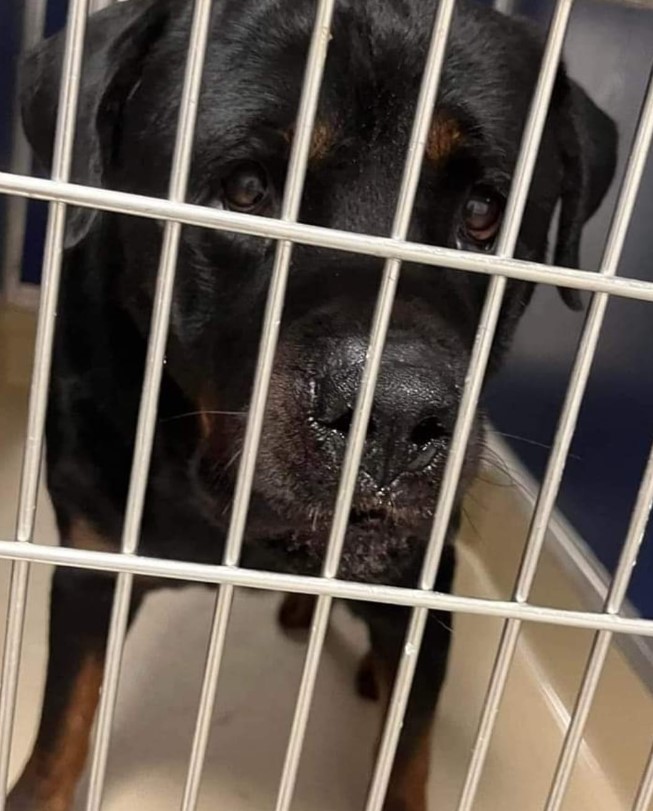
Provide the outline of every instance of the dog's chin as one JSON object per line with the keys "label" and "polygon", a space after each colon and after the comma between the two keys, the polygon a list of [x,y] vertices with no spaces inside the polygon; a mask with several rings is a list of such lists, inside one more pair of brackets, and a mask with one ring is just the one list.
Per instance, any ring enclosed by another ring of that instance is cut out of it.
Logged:
{"label": "dog's chin", "polygon": [[[346,534],[337,575],[340,579],[364,582],[402,585],[417,572],[425,550],[425,532],[395,524],[381,518],[371,517],[359,518],[353,515]],[[327,551],[330,533],[328,526],[287,529],[258,539],[256,544],[263,544],[271,553],[283,551],[286,566],[294,573],[317,575],[321,573]]]}

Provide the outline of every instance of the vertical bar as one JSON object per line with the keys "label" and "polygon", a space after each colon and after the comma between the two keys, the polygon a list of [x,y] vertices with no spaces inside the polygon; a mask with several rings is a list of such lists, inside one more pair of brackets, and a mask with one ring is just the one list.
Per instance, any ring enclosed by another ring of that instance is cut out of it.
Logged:
{"label": "vertical bar", "polygon": [[[337,574],[373,402],[375,390],[401,268],[400,260],[387,260],[374,316],[367,357],[347,444],[322,576],[330,580]],[[441,0],[434,22],[434,27],[417,105],[391,236],[399,240],[406,240],[420,177],[424,152],[433,114],[456,0]],[[292,800],[322,651],[327,632],[332,599],[331,595],[322,595],[318,599],[278,795],[275,811],[288,811]]]}
{"label": "vertical bar", "polygon": [[[224,565],[237,566],[240,557],[255,468],[283,309],[293,247],[290,241],[281,241],[277,247],[264,319],[249,415],[224,558]],[[296,222],[299,214],[312,136],[328,48],[335,0],[319,0],[309,52],[289,164],[281,216],[283,220]],[[227,629],[233,598],[233,585],[223,585],[216,603],[193,744],[181,811],[193,811],[197,803],[210,731],[210,721],[215,703]]]}
{"label": "vertical bar", "polygon": [[225,584],[219,587],[212,625],[194,736],[182,802],[181,811],[195,811],[198,801],[216,697],[218,681],[222,660],[234,590],[233,586]]}
{"label": "vertical bar", "polygon": [[[156,417],[167,339],[171,306],[182,226],[179,222],[170,221],[165,224],[148,348],[121,547],[124,554],[134,554],[137,550],[156,424]],[[117,581],[107,647],[105,672],[94,741],[87,806],[88,811],[99,811],[103,794],[111,732],[128,621],[134,576],[130,573],[120,573]],[[196,0],[194,10],[169,191],[169,200],[181,203],[186,197],[204,63],[211,21],[212,0]]]}
{"label": "vertical bar", "polygon": [[[2,278],[6,285],[7,298],[11,301],[19,289],[21,280],[21,267],[28,203],[26,198],[14,197],[6,197],[6,217],[4,242],[5,248],[2,259]],[[15,174],[29,174],[31,168],[32,152],[23,130],[21,116],[19,115],[20,101],[19,82],[16,82],[13,107],[14,120],[11,139],[12,149],[10,163],[10,171]],[[24,55],[37,45],[43,35],[46,7],[46,0],[32,0],[25,4],[22,22],[22,36],[20,54]]]}
{"label": "vertical bar", "polygon": [[[261,338],[250,411],[236,487],[225,556],[225,565],[234,566],[239,560],[248,509],[275,353],[278,339],[292,252],[292,242],[281,241],[277,248]],[[330,25],[336,0],[320,0],[306,73],[287,177],[281,219],[295,223],[299,213],[311,140],[330,35]]]}
{"label": "vertical bar", "polygon": [[[506,277],[494,276],[490,282],[472,353],[464,390],[437,503],[436,513],[420,580],[420,589],[433,590],[447,533],[464,458],[495,334],[506,285]],[[541,69],[526,125],[497,249],[497,255],[503,258],[512,257],[516,246],[561,55],[573,0],[558,0],[549,35]],[[414,609],[399,666],[366,811],[380,811],[386,794],[408,699],[414,676],[428,615],[426,609]]]}
{"label": "vertical bar", "polygon": [[[66,204],[52,203],[49,208],[43,269],[43,285],[38,321],[34,365],[28,412],[27,432],[20,483],[16,535],[17,542],[29,543],[33,538],[51,366],[56,313],[61,273],[66,215]],[[12,565],[9,605],[2,669],[2,690],[0,694],[0,811],[5,809],[9,765],[29,573],[29,563],[21,561]],[[88,0],[72,0],[64,53],[52,168],[52,179],[69,181],[74,142]]]}
{"label": "vertical bar", "polygon": [[[613,635],[611,631],[603,630],[596,634],[574,710],[572,715],[544,811],[559,811],[565,797],[582,742],[587,722],[608,654]],[[652,449],[633,513],[626,541],[604,610],[607,614],[618,614],[622,607],[645,533],[653,501],[653,447]]]}
{"label": "vertical bar", "polygon": [[[583,738],[585,729],[612,640],[612,632],[602,631],[596,634],[579,693],[559,759],[547,802],[545,811],[559,811],[567,791]],[[653,135],[653,76],[652,72],[647,96],[630,158],[622,193],[618,206],[615,228],[621,235],[612,247],[612,260],[607,263],[616,270],[619,255],[636,200]],[[623,605],[647,524],[653,498],[653,454],[652,450],[640,489],[628,534],[604,609],[606,613],[618,614]],[[608,298],[603,294],[597,294],[597,298]]]}
{"label": "vertical bar", "polygon": [[[599,338],[608,302],[607,294],[599,293],[594,295],[583,330],[550,456],[532,518],[527,542],[516,585],[515,600],[523,604],[528,600],[551,514],[555,504],[566,461]],[[476,794],[493,729],[505,688],[511,663],[515,652],[522,621],[511,619],[505,624],[478,729],[477,736],[458,811],[468,811]],[[615,276],[644,169],[653,129],[653,78],[649,84],[646,100],[600,269],[601,275]],[[597,648],[597,657],[601,647],[606,646],[604,641]]]}
{"label": "vertical bar", "polygon": [[653,798],[653,748],[652,746],[649,756],[635,800],[632,811],[649,811]]}

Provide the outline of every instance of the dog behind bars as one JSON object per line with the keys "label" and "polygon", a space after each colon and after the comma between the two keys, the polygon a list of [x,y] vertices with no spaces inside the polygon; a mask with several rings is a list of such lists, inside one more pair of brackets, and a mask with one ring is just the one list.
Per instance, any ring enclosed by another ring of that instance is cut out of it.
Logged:
{"label": "dog behind bars", "polygon": [[[222,558],[275,245],[271,240],[184,226],[153,456],[139,547],[143,555],[216,563]],[[68,213],[64,269],[47,425],[47,473],[62,543],[80,549],[119,550],[162,230],[156,221],[71,207]],[[242,565],[276,571],[318,574],[325,550],[340,470],[364,360],[383,263],[377,259],[295,246],[245,537]],[[488,277],[406,263],[402,270],[338,577],[405,586],[416,586]],[[301,222],[374,235],[389,234],[437,2],[429,0],[338,0],[301,207]],[[409,236],[412,241],[490,254],[495,244],[543,49],[537,37],[523,24],[463,1],[455,14],[437,105],[434,109]],[[269,217],[278,217],[316,4],[307,0],[215,0],[187,199],[206,206]],[[167,193],[193,5],[185,0],[128,0],[89,19],[72,180],[81,183],[155,196]],[[69,811],[84,764],[101,681],[114,578],[101,573],[57,570],[52,587],[50,658],[41,724],[32,757],[8,801],[9,811]],[[553,212],[560,203],[555,262],[576,267],[581,230],[604,196],[614,171],[616,139],[613,123],[560,70],[517,248],[519,258],[544,261]],[[384,809],[388,811],[425,811],[432,717],[445,674],[450,637],[450,617],[430,615]],[[26,133],[45,167],[51,162],[64,41],[60,35],[42,45],[26,63],[23,104]],[[371,649],[356,678],[360,692],[387,702],[407,624],[407,609],[353,602],[350,609],[368,625]],[[449,591],[454,573],[454,538],[461,498],[476,469],[483,434],[480,417],[473,429],[436,589]],[[498,368],[532,293],[530,284],[510,281],[489,365]],[[287,603],[279,615],[286,626],[308,624],[313,604],[306,598]],[[135,614],[152,581],[137,586],[131,612]],[[562,291],[566,304],[579,307],[573,292]]]}

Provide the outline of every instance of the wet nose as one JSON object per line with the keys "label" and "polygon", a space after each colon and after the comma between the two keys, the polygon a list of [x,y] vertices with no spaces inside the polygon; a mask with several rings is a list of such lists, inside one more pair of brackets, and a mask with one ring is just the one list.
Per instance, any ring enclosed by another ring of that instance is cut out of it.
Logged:
{"label": "wet nose", "polygon": [[[361,467],[380,489],[386,487],[404,473],[419,472],[428,466],[445,445],[452,432],[456,409],[455,387],[446,381],[446,358],[438,358],[421,343],[405,335],[387,342],[377,384]],[[326,361],[321,379],[317,383],[316,407],[314,418],[321,428],[329,430],[332,439],[343,452],[351,424],[365,359],[365,345],[357,339],[348,337],[334,345]]]}

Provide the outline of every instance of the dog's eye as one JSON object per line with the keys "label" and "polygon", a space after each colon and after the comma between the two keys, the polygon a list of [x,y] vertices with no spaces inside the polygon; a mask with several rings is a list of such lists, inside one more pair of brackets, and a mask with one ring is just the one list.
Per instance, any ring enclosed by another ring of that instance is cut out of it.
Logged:
{"label": "dog's eye", "polygon": [[241,212],[254,212],[264,204],[268,197],[269,181],[265,169],[259,164],[252,162],[243,162],[232,168],[231,172],[222,180],[224,203],[229,209]]}
{"label": "dog's eye", "polygon": [[501,224],[504,207],[503,200],[496,192],[486,187],[477,187],[472,192],[466,202],[463,210],[464,230],[467,236],[477,243],[484,245],[491,242],[499,230]]}

